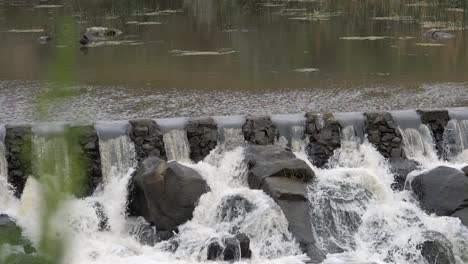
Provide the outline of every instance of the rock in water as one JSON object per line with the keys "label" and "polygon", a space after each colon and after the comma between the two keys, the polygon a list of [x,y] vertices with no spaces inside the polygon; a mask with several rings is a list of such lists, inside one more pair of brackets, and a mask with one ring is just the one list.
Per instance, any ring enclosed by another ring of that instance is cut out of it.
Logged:
{"label": "rock in water", "polygon": [[[21,228],[17,226],[14,220],[7,215],[3,214],[0,214],[0,249],[3,245],[8,244],[14,246],[18,246],[22,247],[25,253],[28,254],[35,252],[35,250],[29,240],[22,236],[22,232]],[[22,262],[17,262],[20,263]]]}
{"label": "rock in water", "polygon": [[463,168],[462,169],[463,173],[464,172],[467,177],[468,177],[468,166],[467,166]]}
{"label": "rock in water", "polygon": [[419,163],[413,160],[411,160],[400,158],[390,158],[389,160],[390,168],[391,166],[391,171],[394,175],[394,182],[392,185],[392,189],[401,191],[404,189],[406,180],[409,173],[418,169],[419,165]]}
{"label": "rock in water", "polygon": [[95,41],[104,40],[110,37],[115,37],[123,33],[122,32],[121,30],[103,27],[89,27],[91,28],[87,28],[81,39],[79,41],[80,44],[85,45],[89,44]]}
{"label": "rock in water", "polygon": [[442,30],[436,29],[431,29],[424,33],[424,37],[428,39],[438,40],[447,39],[452,39],[456,37],[456,35],[441,31]]}
{"label": "rock in water", "polygon": [[421,206],[429,213],[434,213],[440,216],[450,216],[458,211],[468,208],[468,178],[459,170],[453,168],[441,166],[417,176],[412,180],[411,187],[421,203]]}
{"label": "rock in water", "polygon": [[212,118],[204,118],[202,119],[191,120],[186,124],[185,129],[187,133],[187,137],[190,147],[190,157],[194,162],[198,162],[202,160],[217,146],[218,136],[218,131],[217,126],[215,122]]}
{"label": "rock in water", "polygon": [[250,258],[252,253],[251,254],[250,245],[250,239],[246,234],[242,233],[235,235],[235,237],[239,242],[240,249],[241,253],[241,258]]}
{"label": "rock in water", "polygon": [[240,233],[233,237],[226,237],[222,239],[214,239],[208,244],[207,253],[207,260],[216,260],[233,261],[237,261],[243,258],[251,258],[250,240],[246,234]]}
{"label": "rock in water", "polygon": [[436,239],[431,239],[424,242],[417,247],[421,252],[421,254],[428,264],[454,264],[456,263],[451,244],[443,235],[439,234],[440,238]]}
{"label": "rock in water", "polygon": [[311,226],[311,220],[307,195],[307,184],[313,180],[315,175],[312,169],[302,160],[297,159],[294,154],[278,146],[267,146],[251,145],[245,149],[246,162],[248,167],[248,181],[250,188],[257,189],[261,189],[276,201],[282,210],[288,221],[290,231],[295,237],[301,248],[313,261],[318,263],[324,260],[324,256],[320,252],[315,244],[314,235]]}
{"label": "rock in water", "polygon": [[201,195],[207,192],[209,189],[206,182],[199,173],[174,161],[168,163],[161,159],[156,157],[149,157],[142,162],[133,178],[134,184],[134,190],[132,190],[133,199],[132,203],[137,216],[142,216],[149,222],[153,224],[160,230],[177,230],[177,226],[184,223],[192,218],[194,209]]}
{"label": "rock in water", "polygon": [[240,217],[244,217],[247,213],[251,212],[256,207],[245,198],[239,195],[234,195],[228,197],[224,199],[218,211],[219,213],[219,217],[222,221],[231,222],[235,219]]}
{"label": "rock in water", "polygon": [[251,116],[246,116],[246,122],[242,128],[245,140],[251,144],[262,145],[272,145],[278,137],[278,132],[272,121],[270,117],[266,116],[255,117]]}

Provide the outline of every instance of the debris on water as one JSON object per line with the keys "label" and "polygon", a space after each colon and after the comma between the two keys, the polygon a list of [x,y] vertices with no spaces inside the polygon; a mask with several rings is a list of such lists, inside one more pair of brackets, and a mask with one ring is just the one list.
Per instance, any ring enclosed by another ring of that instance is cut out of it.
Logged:
{"label": "debris on water", "polygon": [[441,31],[442,30],[436,29],[431,29],[424,33],[424,37],[428,39],[440,40],[445,39],[452,39],[456,37],[456,35]]}
{"label": "debris on water", "polygon": [[415,19],[413,17],[409,16],[389,16],[385,17],[375,17],[371,18],[374,20],[385,21],[398,21],[407,23],[411,23],[415,22]]}
{"label": "debris on water", "polygon": [[439,43],[417,43],[414,45],[418,46],[433,47],[438,47],[445,46],[445,44]]}
{"label": "debris on water", "polygon": [[37,5],[33,7],[36,9],[45,9],[60,8],[64,6],[62,5],[46,4],[41,4],[43,5]]}
{"label": "debris on water", "polygon": [[425,1],[421,1],[419,2],[408,4],[406,4],[406,6],[411,7],[431,7],[439,5],[436,3],[430,3]]}
{"label": "debris on water", "polygon": [[121,30],[103,27],[89,27],[91,28],[87,28],[81,39],[79,41],[80,44],[85,45],[92,44],[90,43],[104,41],[108,39],[109,38],[118,36],[122,34]]}
{"label": "debris on water", "polygon": [[159,25],[163,24],[161,22],[151,21],[142,22],[140,21],[129,21],[125,23],[128,25]]}
{"label": "debris on water", "polygon": [[139,14],[137,15],[141,16],[153,16],[168,15],[180,13],[183,13],[183,10],[181,9],[165,9],[167,10],[162,10],[151,12]]}
{"label": "debris on water", "polygon": [[415,39],[415,37],[409,36],[402,36],[397,38],[399,39],[397,40],[408,40]]}
{"label": "debris on water", "polygon": [[340,37],[341,40],[370,40],[372,41],[377,40],[390,39],[394,37],[384,36],[366,36],[362,37],[358,36],[351,36],[349,37]]}
{"label": "debris on water", "polygon": [[446,8],[446,11],[453,12],[458,12],[462,13],[465,12],[465,9],[461,8]]}
{"label": "debris on water", "polygon": [[43,29],[12,29],[5,32],[16,33],[42,33],[46,31]]}
{"label": "debris on water", "polygon": [[45,44],[49,43],[52,39],[52,37],[48,36],[41,36],[38,38],[38,42],[41,44]]}
{"label": "debris on water", "polygon": [[293,20],[312,21],[324,21],[328,20],[333,17],[337,17],[342,15],[344,13],[342,12],[337,12],[327,13],[315,12],[311,14],[305,14],[304,16],[290,17],[289,19]]}
{"label": "debris on water", "polygon": [[214,51],[197,51],[191,50],[193,51],[175,50],[171,50],[169,53],[175,54],[177,56],[212,56],[227,55],[232,54],[237,52],[237,51],[229,49],[220,49],[222,50]]}
{"label": "debris on water", "polygon": [[308,73],[317,72],[320,70],[316,68],[298,68],[300,69],[295,69],[292,71],[302,73]]}

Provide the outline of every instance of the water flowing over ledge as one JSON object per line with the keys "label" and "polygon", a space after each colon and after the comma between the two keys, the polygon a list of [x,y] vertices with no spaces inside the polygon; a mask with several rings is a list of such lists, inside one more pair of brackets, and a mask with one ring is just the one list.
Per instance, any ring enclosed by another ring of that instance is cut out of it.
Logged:
{"label": "water flowing over ledge", "polygon": [[[83,133],[80,142],[84,155],[91,161],[88,168],[88,194],[81,198],[70,197],[64,204],[53,221],[58,223],[56,232],[68,237],[70,249],[65,256],[67,263],[196,263],[208,261],[213,242],[228,247],[226,240],[235,234],[246,234],[250,240],[251,260],[241,258],[240,249],[234,259],[240,263],[435,263],[428,252],[436,247],[438,256],[444,256],[448,263],[467,264],[468,232],[462,207],[444,216],[427,213],[428,207],[413,188],[423,174],[444,166],[458,175],[468,164],[468,108],[445,110],[424,110],[366,113],[308,113],[303,115],[247,116],[153,120],[149,119],[87,124],[0,126],[0,214],[9,214],[23,230],[23,234],[37,246],[40,229],[37,221],[41,208],[41,185],[32,175],[32,158],[51,148],[57,154],[56,161],[67,160],[60,148],[64,143],[55,138],[61,129],[82,129]],[[127,212],[135,176],[140,173],[142,164],[150,157],[158,157],[167,166],[197,173],[210,189],[200,196],[189,219],[177,227],[167,240],[160,239],[147,243],[152,234],[166,231],[148,223],[143,217]],[[278,166],[289,166],[291,174],[302,169],[311,169],[313,179],[297,179],[280,176],[265,178],[264,184],[252,182],[256,166],[263,171]],[[20,157],[19,146],[34,146],[29,158]],[[259,158],[253,153],[266,147],[267,153]],[[294,221],[298,217],[309,221],[301,225]],[[257,161],[251,164],[252,155]]]}

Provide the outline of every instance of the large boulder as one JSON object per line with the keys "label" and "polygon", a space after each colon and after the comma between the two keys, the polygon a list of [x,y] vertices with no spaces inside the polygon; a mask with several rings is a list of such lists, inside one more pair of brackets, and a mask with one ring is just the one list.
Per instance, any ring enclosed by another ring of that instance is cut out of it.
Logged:
{"label": "large boulder", "polygon": [[391,187],[395,190],[401,191],[404,189],[406,180],[409,173],[410,173],[418,169],[420,165],[419,163],[413,160],[410,160],[402,158],[391,158],[387,161],[389,161],[391,171],[394,175],[394,182]]}
{"label": "large boulder", "polygon": [[467,207],[466,201],[468,201],[468,179],[462,171],[449,167],[441,166],[436,168],[415,177],[411,183],[411,186],[421,205],[427,212],[442,216],[450,216],[457,211]]}
{"label": "large boulder", "polygon": [[451,216],[459,218],[464,225],[468,227],[468,204],[466,204],[466,206],[455,211]]}
{"label": "large boulder", "polygon": [[308,113],[306,115],[306,128],[305,133],[309,143],[306,145],[306,151],[311,161],[315,166],[320,167],[325,166],[335,150],[341,147],[341,126],[331,113],[320,114]]}
{"label": "large boulder", "polygon": [[242,128],[244,135],[245,140],[251,144],[262,145],[271,145],[275,143],[275,141],[278,137],[278,132],[270,117],[266,116],[261,116],[257,117],[251,116],[247,116],[246,121]]}
{"label": "large boulder", "polygon": [[245,151],[246,162],[248,167],[248,181],[250,188],[257,189],[261,189],[272,198],[279,205],[287,219],[289,224],[289,229],[296,239],[303,251],[315,262],[321,262],[324,257],[317,248],[315,244],[314,234],[312,230],[311,223],[310,210],[307,195],[307,185],[314,179],[315,175],[312,169],[303,161],[296,158],[294,154],[278,146],[248,146]]}
{"label": "large boulder", "polygon": [[186,125],[185,129],[187,133],[187,137],[190,147],[190,157],[194,162],[198,162],[202,160],[217,146],[218,138],[218,131],[217,126],[215,122],[212,118],[205,118],[201,119],[190,120]]}
{"label": "large boulder", "polygon": [[149,157],[142,162],[134,175],[131,193],[131,199],[130,206],[135,216],[142,216],[159,230],[177,230],[177,226],[191,219],[193,215],[193,211],[200,197],[209,190],[206,182],[199,173],[192,169],[182,165],[174,161],[168,163],[157,157]]}

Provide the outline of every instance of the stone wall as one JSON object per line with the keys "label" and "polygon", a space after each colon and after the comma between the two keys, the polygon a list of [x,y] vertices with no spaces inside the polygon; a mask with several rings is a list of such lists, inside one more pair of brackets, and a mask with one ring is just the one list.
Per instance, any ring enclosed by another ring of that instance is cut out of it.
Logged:
{"label": "stone wall", "polygon": [[148,119],[140,119],[138,120],[130,120],[131,127],[129,133],[130,138],[134,142],[135,146],[137,161],[140,162],[150,156],[155,156],[167,160],[166,153],[163,138],[163,134],[160,127],[154,120]]}
{"label": "stone wall", "polygon": [[32,131],[31,126],[24,125],[26,126],[5,126],[5,144],[6,158],[8,165],[8,181],[14,189],[15,196],[20,197],[25,186],[28,176],[32,174],[31,154],[32,150]]}
{"label": "stone wall", "polygon": [[187,134],[187,138],[190,146],[190,157],[192,161],[197,162],[202,160],[217,146],[218,138],[218,131],[217,126],[215,122],[212,118],[205,118],[201,119],[190,120],[186,125],[185,128]]}
{"label": "stone wall", "polygon": [[270,117],[268,116],[247,116],[246,121],[242,128],[246,142],[257,145],[273,145],[278,137],[278,132]]}
{"label": "stone wall", "polygon": [[367,134],[369,142],[373,144],[382,155],[387,158],[400,158],[405,156],[403,149],[402,140],[402,136],[399,130],[390,113],[386,112],[380,112],[376,113],[365,113],[365,130]]}
{"label": "stone wall", "polygon": [[436,147],[439,157],[445,157],[445,152],[444,141],[443,137],[445,129],[450,118],[447,110],[419,110],[417,111],[421,118],[422,123],[428,126],[432,133],[435,141]]}
{"label": "stone wall", "polygon": [[309,158],[314,165],[318,167],[324,167],[336,149],[341,148],[341,127],[338,121],[333,116],[331,113],[320,114],[308,113],[306,115],[306,125],[305,134],[309,141],[306,147],[306,151]]}

